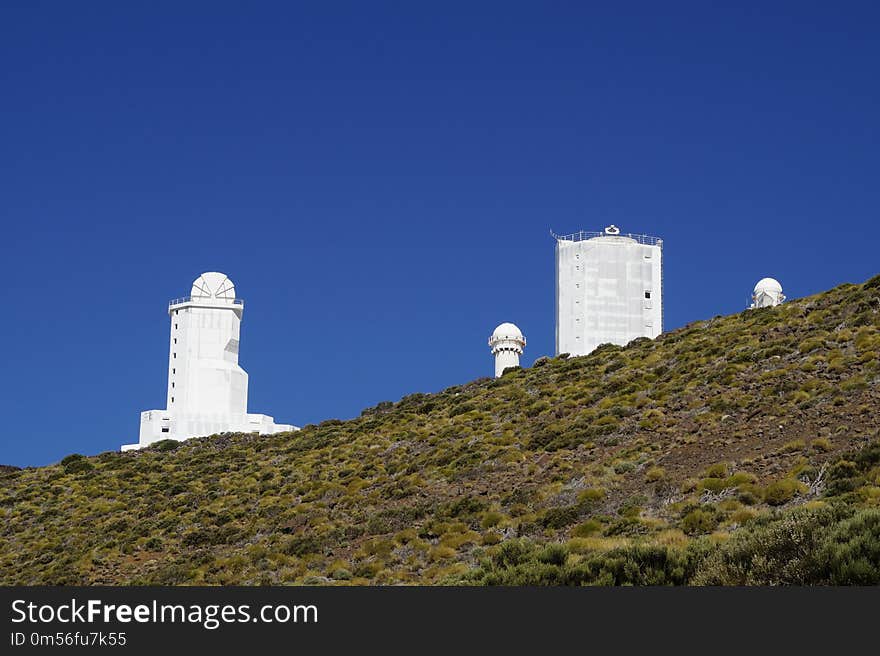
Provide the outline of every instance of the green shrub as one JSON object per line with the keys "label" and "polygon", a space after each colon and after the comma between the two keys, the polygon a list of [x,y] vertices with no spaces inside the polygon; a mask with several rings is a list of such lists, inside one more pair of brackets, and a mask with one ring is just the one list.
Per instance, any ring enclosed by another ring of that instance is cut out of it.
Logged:
{"label": "green shrub", "polygon": [[66,467],[69,465],[80,461],[86,458],[80,454],[75,453],[69,455],[65,457],[59,462],[62,467]]}
{"label": "green shrub", "polygon": [[384,564],[382,562],[373,560],[374,561],[367,561],[359,563],[354,570],[354,575],[360,578],[372,579],[384,568]]}
{"label": "green shrub", "polygon": [[719,520],[717,512],[710,506],[693,509],[681,519],[681,528],[687,535],[698,535],[708,533],[715,529],[718,524]]}
{"label": "green shrub", "polygon": [[701,480],[698,486],[698,489],[703,490],[707,490],[714,493],[717,493],[723,490],[727,487],[727,479],[717,478],[706,478]]}
{"label": "green shrub", "polygon": [[860,470],[860,464],[846,459],[841,459],[828,468],[826,488],[825,492],[827,496],[841,495],[854,490],[863,484],[864,480]]}
{"label": "green shrub", "polygon": [[709,466],[703,472],[705,478],[720,478],[718,479],[726,478],[728,475],[729,464],[725,462],[720,462]]}
{"label": "green shrub", "polygon": [[493,511],[485,512],[481,521],[481,527],[485,529],[491,528],[497,526],[498,524],[504,517],[501,513]]}
{"label": "green shrub", "polygon": [[548,545],[536,555],[538,561],[542,563],[560,566],[565,564],[568,554],[568,549],[562,544],[554,543]]}
{"label": "green shrub", "polygon": [[568,507],[552,508],[548,509],[542,518],[541,523],[544,527],[552,529],[560,529],[570,525],[577,521],[580,511],[579,506],[566,506]]}
{"label": "green shrub", "polygon": [[527,561],[532,555],[534,551],[534,547],[532,543],[524,539],[511,539],[503,542],[493,556],[492,561],[495,567],[502,568],[507,568],[514,567]]}
{"label": "green shrub", "polygon": [[285,554],[295,556],[303,556],[310,553],[314,553],[319,551],[321,546],[318,540],[312,535],[292,536],[284,546],[283,551]]}
{"label": "green shrub", "polygon": [[182,442],[172,439],[165,439],[156,442],[150,445],[149,449],[161,452],[167,452],[175,450],[181,446]]}
{"label": "green shrub", "polygon": [[841,522],[823,539],[821,547],[817,551],[816,558],[822,571],[824,582],[834,585],[880,585],[880,509],[867,509],[858,513],[853,517]]}
{"label": "green shrub", "polygon": [[636,465],[632,462],[628,461],[622,461],[614,464],[613,469],[615,473],[620,474],[628,473],[635,470]]}
{"label": "green shrub", "polygon": [[486,502],[476,497],[470,496],[464,496],[450,505],[448,511],[449,517],[469,517],[483,511],[486,507]]}
{"label": "green shrub", "polygon": [[863,289],[867,290],[872,289],[880,289],[880,275],[878,275],[873,277],[867,281],[863,285]]}
{"label": "green shrub", "polygon": [[648,469],[645,475],[645,480],[648,482],[656,482],[662,480],[665,476],[665,470],[661,467],[653,467]]}
{"label": "green shrub", "polygon": [[158,551],[162,549],[163,543],[161,539],[157,537],[152,537],[144,543],[144,548],[150,551]]}
{"label": "green shrub", "polygon": [[811,447],[816,451],[822,453],[827,452],[832,450],[832,445],[830,441],[826,438],[817,438],[812,440]]}
{"label": "green shrub", "polygon": [[85,456],[78,454],[71,454],[62,459],[60,464],[63,466],[65,474],[73,474],[87,472],[94,470],[94,466]]}
{"label": "green shrub", "polygon": [[833,512],[826,508],[816,509],[796,509],[786,515],[752,521],[750,530],[737,531],[730,540],[710,555],[697,572],[694,582],[699,585],[759,585],[788,584],[801,585],[815,582],[818,578],[815,564],[810,555],[817,546],[821,529],[833,521]]}
{"label": "green shrub", "polygon": [[604,499],[606,494],[604,489],[600,488],[585,488],[578,496],[578,503],[583,504],[589,502],[596,502]]}
{"label": "green shrub", "polygon": [[567,565],[567,549],[562,545],[549,545],[540,551],[532,544],[519,543],[514,547],[509,547],[516,557],[503,559],[495,556],[467,575],[466,580],[487,585],[659,585],[682,584],[687,582],[703,557],[702,546],[681,550],[655,545],[638,545],[592,554],[573,565]]}
{"label": "green shrub", "polygon": [[800,451],[805,448],[805,442],[801,438],[796,440],[790,441],[783,445],[780,450],[780,453],[790,453]]}
{"label": "green shrub", "polygon": [[794,479],[789,478],[776,481],[766,486],[763,493],[764,501],[770,505],[777,506],[782,505],[792,500],[798,493],[802,489],[803,485]]}
{"label": "green shrub", "polygon": [[574,527],[571,532],[572,537],[589,537],[600,533],[602,529],[602,525],[598,520],[590,519]]}

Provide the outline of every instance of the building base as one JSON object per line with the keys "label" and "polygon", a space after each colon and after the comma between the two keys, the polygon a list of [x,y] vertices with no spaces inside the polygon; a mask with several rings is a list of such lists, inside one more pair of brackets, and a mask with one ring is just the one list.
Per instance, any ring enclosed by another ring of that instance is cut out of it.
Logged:
{"label": "building base", "polygon": [[122,445],[121,451],[137,450],[166,439],[182,441],[196,437],[205,437],[224,432],[245,433],[254,433],[266,435],[284,432],[298,431],[299,427],[288,424],[276,424],[273,417],[261,414],[250,414],[224,417],[191,415],[178,417],[164,410],[149,410],[141,413],[139,443]]}

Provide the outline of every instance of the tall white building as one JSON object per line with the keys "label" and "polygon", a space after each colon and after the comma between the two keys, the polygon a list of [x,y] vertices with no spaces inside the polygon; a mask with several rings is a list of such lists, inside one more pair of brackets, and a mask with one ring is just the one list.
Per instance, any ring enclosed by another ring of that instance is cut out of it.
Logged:
{"label": "tall white building", "polygon": [[553,235],[556,239],[556,354],[567,353],[574,355],[587,355],[603,342],[624,345],[638,337],[656,338],[662,331],[663,323],[662,301],[662,239],[643,235],[623,234],[613,225],[600,232],[580,232],[565,236]]}
{"label": "tall white building", "polygon": [[519,357],[523,354],[526,343],[525,337],[517,326],[508,322],[499,325],[493,332],[489,339],[489,344],[492,353],[495,357],[495,378],[500,377],[506,368],[519,366]]}
{"label": "tall white building", "polygon": [[770,278],[762,278],[756,285],[753,291],[750,308],[774,307],[779,305],[784,302],[785,298],[781,284],[776,279]]}
{"label": "tall white building", "polygon": [[165,410],[148,410],[141,413],[139,443],[121,446],[123,451],[141,448],[159,440],[168,439],[181,440],[223,432],[255,432],[267,434],[298,429],[291,425],[274,423],[273,416],[247,413],[248,374],[238,365],[238,360],[243,301],[236,298],[234,284],[224,273],[205,272],[195,280],[189,296],[171,301],[169,305],[170,329],[167,404]]}

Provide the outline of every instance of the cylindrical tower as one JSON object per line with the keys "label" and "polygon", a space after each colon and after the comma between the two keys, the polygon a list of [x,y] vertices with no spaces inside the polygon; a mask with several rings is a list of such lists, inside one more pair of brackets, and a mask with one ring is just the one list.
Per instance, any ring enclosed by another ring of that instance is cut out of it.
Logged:
{"label": "cylindrical tower", "polygon": [[495,357],[495,378],[500,377],[506,368],[519,366],[519,357],[523,354],[526,340],[519,328],[514,324],[506,322],[499,325],[492,334],[488,342],[492,353]]}
{"label": "cylindrical tower", "polygon": [[756,285],[753,291],[751,308],[773,307],[781,304],[785,299],[781,284],[776,280],[772,278],[762,278]]}

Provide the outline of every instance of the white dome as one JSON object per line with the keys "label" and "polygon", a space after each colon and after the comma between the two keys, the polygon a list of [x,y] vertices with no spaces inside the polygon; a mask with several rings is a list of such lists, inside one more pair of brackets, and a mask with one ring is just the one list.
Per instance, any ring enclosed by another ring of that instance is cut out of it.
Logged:
{"label": "white dome", "polygon": [[218,272],[205,272],[198,277],[193,283],[191,293],[191,297],[196,298],[211,298],[225,300],[231,300],[235,299],[235,289],[234,284],[225,274]]}
{"label": "white dome", "polygon": [[754,289],[754,294],[765,293],[782,293],[782,286],[778,281],[772,278],[762,278],[756,285]]}
{"label": "white dome", "polygon": [[519,328],[513,323],[506,322],[499,325],[493,332],[491,337],[493,340],[502,339],[509,339],[520,340],[524,339],[523,334]]}

